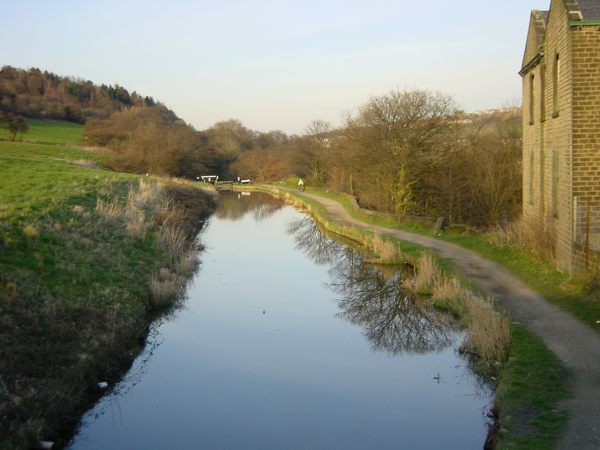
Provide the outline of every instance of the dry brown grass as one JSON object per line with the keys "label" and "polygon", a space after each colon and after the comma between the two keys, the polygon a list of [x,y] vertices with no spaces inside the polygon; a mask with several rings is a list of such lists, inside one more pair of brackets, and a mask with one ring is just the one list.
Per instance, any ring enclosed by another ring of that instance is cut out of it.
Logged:
{"label": "dry brown grass", "polygon": [[195,270],[197,266],[197,249],[191,236],[186,231],[186,222],[188,218],[185,210],[168,197],[165,187],[160,183],[150,182],[142,179],[136,187],[130,189],[125,199],[121,200],[114,198],[107,200],[97,200],[96,211],[108,221],[117,221],[125,225],[127,231],[131,236],[143,237],[149,232],[153,233],[156,244],[165,254],[165,261],[166,267],[161,268],[152,278],[149,282],[149,291],[151,300],[155,306],[166,305],[175,298],[182,295],[187,279]]}
{"label": "dry brown grass", "polygon": [[494,309],[492,298],[484,298],[463,287],[458,279],[441,275],[436,278],[433,288],[432,300],[434,305],[450,312],[466,327],[467,335],[461,347],[462,351],[477,355],[489,364],[505,361],[511,337],[510,324],[508,318]]}
{"label": "dry brown grass", "polygon": [[180,258],[178,262],[176,263],[175,268],[175,272],[185,277],[189,277],[194,274],[198,266],[198,253],[197,249],[193,248],[187,250]]}
{"label": "dry brown grass", "polygon": [[459,303],[465,292],[465,290],[457,278],[449,278],[445,276],[437,277],[437,282],[433,285],[432,299],[434,303],[440,304],[450,302],[455,304]]}
{"label": "dry brown grass", "polygon": [[406,258],[405,257],[397,244],[389,240],[383,239],[380,235],[377,235],[366,241],[365,246],[378,257],[373,262],[388,264],[404,262]]}
{"label": "dry brown grass", "polygon": [[105,219],[109,221],[115,220],[119,218],[122,214],[123,209],[121,204],[118,199],[103,200],[99,198],[96,203],[96,211]]}
{"label": "dry brown grass", "polygon": [[13,300],[16,296],[17,292],[17,285],[16,281],[5,279],[0,273],[0,304],[3,302],[9,302]]}
{"label": "dry brown grass", "polygon": [[168,304],[182,295],[186,282],[186,280],[181,277],[173,275],[167,279],[162,279],[157,274],[150,280],[149,287],[150,299],[155,307],[159,307]]}
{"label": "dry brown grass", "polygon": [[521,218],[501,228],[496,228],[488,233],[488,239],[495,245],[499,247],[511,246],[515,246],[528,251],[554,265],[555,257],[554,231],[552,221],[545,223],[541,221],[526,220],[525,218]]}
{"label": "dry brown grass", "polygon": [[93,160],[85,159],[77,159],[79,160],[74,160],[70,161],[73,165],[81,167],[93,169],[97,169],[99,168],[97,162]]}
{"label": "dry brown grass", "polygon": [[507,351],[511,338],[510,320],[505,316],[494,310],[491,298],[485,299],[469,292],[464,299],[465,303],[467,330],[467,337],[462,346],[463,350],[471,352],[476,354],[488,362],[504,362],[507,355]]}
{"label": "dry brown grass", "polygon": [[169,262],[173,265],[178,261],[189,248],[189,241],[184,231],[180,228],[176,226],[162,226],[156,236],[156,240],[159,245],[167,254]]}
{"label": "dry brown grass", "polygon": [[35,240],[39,237],[39,233],[38,229],[34,226],[30,224],[27,225],[23,227],[23,235],[29,239]]}
{"label": "dry brown grass", "polygon": [[122,215],[126,224],[126,228],[129,234],[135,236],[143,236],[148,228],[152,223],[148,219],[144,211],[135,207],[136,206],[128,205],[123,211]]}
{"label": "dry brown grass", "polygon": [[155,220],[159,225],[169,227],[181,226],[189,217],[184,208],[176,205],[173,201],[169,200],[161,203],[155,212],[154,215]]}
{"label": "dry brown grass", "polygon": [[148,210],[152,213],[159,207],[164,198],[164,190],[161,183],[153,183],[140,178],[137,189],[132,189],[128,192],[126,205],[141,209]]}
{"label": "dry brown grass", "polygon": [[160,268],[157,274],[157,276],[159,281],[163,281],[168,280],[172,278],[172,274],[171,272],[168,268],[164,267],[162,268]]}
{"label": "dry brown grass", "polygon": [[414,289],[419,293],[432,293],[435,285],[441,277],[441,271],[434,257],[429,254],[424,254],[416,261],[415,272],[415,276]]}
{"label": "dry brown grass", "polygon": [[84,207],[80,205],[75,205],[72,207],[72,211],[76,214],[81,216],[87,213]]}

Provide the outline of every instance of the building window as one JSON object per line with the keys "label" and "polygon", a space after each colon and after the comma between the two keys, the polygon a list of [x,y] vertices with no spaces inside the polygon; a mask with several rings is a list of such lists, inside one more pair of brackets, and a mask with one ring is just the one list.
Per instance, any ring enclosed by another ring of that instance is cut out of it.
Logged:
{"label": "building window", "polygon": [[529,124],[532,125],[535,123],[534,110],[535,112],[535,78],[534,74],[530,74],[529,81]]}
{"label": "building window", "polygon": [[558,151],[554,150],[553,152],[552,165],[552,212],[554,217],[558,217],[559,212],[558,211],[558,197],[559,175],[559,155]]}
{"label": "building window", "polygon": [[559,91],[561,71],[560,65],[561,65],[559,53],[555,53],[553,65],[553,117],[558,117],[560,111],[559,100]]}
{"label": "building window", "polygon": [[529,203],[532,204],[534,203],[534,152],[532,151],[530,152],[529,165]]}
{"label": "building window", "polygon": [[546,79],[546,66],[543,62],[540,68],[540,91],[541,89],[540,96],[540,121],[545,121],[546,119]]}

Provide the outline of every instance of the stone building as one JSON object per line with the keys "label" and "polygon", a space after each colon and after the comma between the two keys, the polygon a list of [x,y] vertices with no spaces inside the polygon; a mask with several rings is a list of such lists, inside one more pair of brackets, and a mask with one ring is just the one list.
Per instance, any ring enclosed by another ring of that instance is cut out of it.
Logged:
{"label": "stone building", "polygon": [[580,272],[596,264],[600,255],[600,0],[552,0],[549,11],[532,11],[521,73],[523,85],[523,210],[525,220],[544,228],[554,238],[558,268],[571,273]]}

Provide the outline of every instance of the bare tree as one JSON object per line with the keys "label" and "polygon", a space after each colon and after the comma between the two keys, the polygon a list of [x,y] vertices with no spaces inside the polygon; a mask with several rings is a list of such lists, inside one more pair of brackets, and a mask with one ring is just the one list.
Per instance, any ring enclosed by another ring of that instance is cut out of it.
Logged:
{"label": "bare tree", "polygon": [[28,126],[24,119],[17,113],[17,106],[16,108],[17,97],[16,93],[8,86],[4,82],[0,86],[0,123],[2,122],[6,123],[8,130],[9,140],[14,141],[18,134],[23,134],[27,132]]}

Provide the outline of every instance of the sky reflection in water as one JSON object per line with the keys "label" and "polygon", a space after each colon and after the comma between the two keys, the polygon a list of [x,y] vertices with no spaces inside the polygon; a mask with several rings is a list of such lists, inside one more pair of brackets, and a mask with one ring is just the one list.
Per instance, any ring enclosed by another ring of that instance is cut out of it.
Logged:
{"label": "sky reflection in water", "polygon": [[[324,236],[306,215],[263,195],[226,194],[201,238],[207,249],[202,255],[202,267],[188,288],[188,298],[180,311],[156,326],[147,347],[112,395],[107,395],[86,415],[70,449],[461,449],[481,449],[486,431],[483,412],[490,399],[489,391],[470,373],[465,362],[454,351],[462,336],[447,318],[421,304],[402,290],[403,273],[363,264],[359,253]],[[440,383],[432,378],[440,374]]]}

